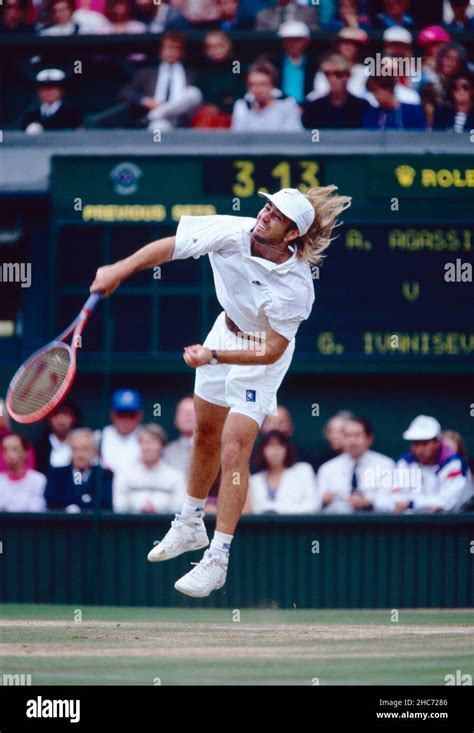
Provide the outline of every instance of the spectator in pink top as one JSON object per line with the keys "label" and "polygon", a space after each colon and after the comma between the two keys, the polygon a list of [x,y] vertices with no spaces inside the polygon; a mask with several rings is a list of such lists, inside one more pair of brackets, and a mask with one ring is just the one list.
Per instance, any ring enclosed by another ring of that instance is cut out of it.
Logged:
{"label": "spectator in pink top", "polygon": [[[12,434],[10,419],[7,413],[4,400],[0,398],[0,472],[7,470],[2,450],[1,449],[2,443],[4,438]],[[29,445],[27,450],[26,463],[26,468],[33,469],[36,467],[36,458],[34,449],[32,445]]]}
{"label": "spectator in pink top", "polygon": [[41,512],[46,510],[46,504],[44,494],[46,483],[46,477],[37,471],[27,468],[26,461],[28,443],[24,435],[13,433],[4,438],[2,444],[2,451],[7,470],[0,472],[0,512]]}

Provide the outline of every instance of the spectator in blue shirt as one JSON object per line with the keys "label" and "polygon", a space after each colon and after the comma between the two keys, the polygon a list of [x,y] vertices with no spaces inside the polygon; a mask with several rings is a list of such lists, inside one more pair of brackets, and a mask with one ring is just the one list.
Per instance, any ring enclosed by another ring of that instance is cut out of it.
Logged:
{"label": "spectator in blue shirt", "polygon": [[468,17],[467,10],[470,4],[469,0],[450,0],[450,5],[453,13],[453,17],[450,23],[445,23],[445,28],[451,31],[455,31],[474,30],[474,17]]}
{"label": "spectator in blue shirt", "polygon": [[375,103],[379,106],[370,106],[364,114],[363,127],[371,129],[426,129],[426,120],[422,106],[418,104],[409,104],[401,102],[397,99],[395,92],[396,79],[395,75],[387,76],[371,75],[367,82],[367,90],[373,94]]}
{"label": "spectator in blue shirt", "polygon": [[239,30],[251,27],[252,23],[251,19],[247,17],[241,12],[239,0],[217,0],[217,6],[219,10],[219,16],[217,20],[206,24],[206,27],[211,28],[216,28],[227,33],[234,30]]}
{"label": "spectator in blue shirt", "polygon": [[281,40],[283,51],[279,73],[279,80],[277,85],[287,97],[292,97],[298,104],[303,105],[306,95],[313,89],[313,83],[317,68],[316,64],[309,58],[308,51],[310,43],[310,31],[308,26],[300,21],[289,21],[282,24],[279,29],[278,35]]}
{"label": "spectator in blue shirt", "polygon": [[368,29],[372,24],[369,15],[365,11],[365,3],[360,0],[339,0],[337,12],[334,18],[326,23],[326,15],[321,6],[320,11],[321,21],[325,29],[331,32],[337,32],[344,28],[359,28]]}
{"label": "spectator in blue shirt", "polygon": [[376,15],[376,26],[384,28],[389,28],[395,26],[402,26],[406,28],[410,28],[415,24],[411,16],[407,14],[410,4],[409,0],[383,0],[383,4],[384,12]]}

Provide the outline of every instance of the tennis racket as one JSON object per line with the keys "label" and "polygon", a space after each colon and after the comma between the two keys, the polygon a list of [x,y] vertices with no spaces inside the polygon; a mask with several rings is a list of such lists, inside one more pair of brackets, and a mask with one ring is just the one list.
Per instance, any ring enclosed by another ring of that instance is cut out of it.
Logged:
{"label": "tennis racket", "polygon": [[[54,340],[33,354],[18,370],[12,379],[6,396],[6,408],[11,417],[18,423],[27,424],[37,422],[51,413],[66,396],[73,383],[77,368],[77,349],[81,342],[80,337],[95,307],[103,297],[103,293],[95,293],[90,296],[73,322]],[[71,332],[73,335],[70,344],[65,342]]]}

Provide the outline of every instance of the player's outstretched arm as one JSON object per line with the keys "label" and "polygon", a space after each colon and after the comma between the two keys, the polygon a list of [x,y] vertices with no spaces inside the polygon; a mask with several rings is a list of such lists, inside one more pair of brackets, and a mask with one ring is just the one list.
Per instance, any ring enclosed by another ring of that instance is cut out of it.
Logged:
{"label": "player's outstretched arm", "polygon": [[138,271],[160,265],[171,260],[175,245],[175,237],[171,236],[157,240],[141,248],[127,258],[118,261],[110,265],[103,266],[98,269],[94,280],[90,288],[91,293],[103,291],[107,297],[118,287],[123,280],[129,277]]}

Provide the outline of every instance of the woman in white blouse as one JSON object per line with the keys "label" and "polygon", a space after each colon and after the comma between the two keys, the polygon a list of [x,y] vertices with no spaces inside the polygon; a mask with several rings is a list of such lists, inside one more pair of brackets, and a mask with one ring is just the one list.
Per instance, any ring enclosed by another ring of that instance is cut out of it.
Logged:
{"label": "woman in white blouse", "polygon": [[246,508],[248,512],[255,514],[305,514],[314,513],[316,509],[316,500],[315,477],[312,467],[309,463],[295,462],[295,450],[288,437],[277,430],[271,430],[264,437],[257,450],[256,459],[256,464],[261,470],[250,477],[248,502]]}

